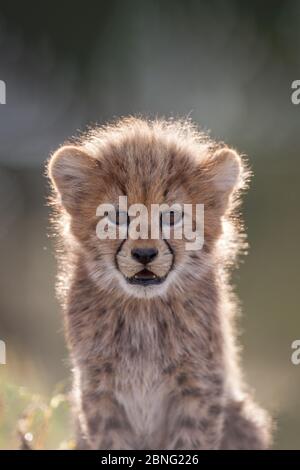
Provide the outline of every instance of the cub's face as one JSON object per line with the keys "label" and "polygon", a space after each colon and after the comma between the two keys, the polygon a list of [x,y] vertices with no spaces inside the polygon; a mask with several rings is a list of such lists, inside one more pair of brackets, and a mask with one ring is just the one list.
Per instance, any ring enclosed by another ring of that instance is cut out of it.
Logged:
{"label": "cub's face", "polygon": [[80,146],[65,146],[58,150],[50,159],[49,172],[59,200],[59,204],[65,214],[65,234],[72,239],[74,248],[81,253],[88,274],[101,289],[127,296],[146,298],[166,295],[173,286],[184,292],[192,282],[199,280],[211,265],[214,247],[221,233],[221,221],[230,200],[230,196],[240,179],[241,169],[240,157],[228,147],[214,152],[206,145],[185,146],[183,142],[165,135],[159,131],[144,125],[143,129],[120,132],[116,135],[107,131],[101,140],[86,143]]}

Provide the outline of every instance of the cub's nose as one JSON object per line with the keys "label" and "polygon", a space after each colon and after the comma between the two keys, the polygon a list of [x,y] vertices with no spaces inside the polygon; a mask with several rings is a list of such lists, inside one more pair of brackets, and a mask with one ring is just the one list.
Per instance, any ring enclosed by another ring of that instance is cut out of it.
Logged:
{"label": "cub's nose", "polygon": [[154,248],[133,248],[131,252],[132,257],[141,263],[145,265],[152,261],[157,255],[158,254],[158,250]]}

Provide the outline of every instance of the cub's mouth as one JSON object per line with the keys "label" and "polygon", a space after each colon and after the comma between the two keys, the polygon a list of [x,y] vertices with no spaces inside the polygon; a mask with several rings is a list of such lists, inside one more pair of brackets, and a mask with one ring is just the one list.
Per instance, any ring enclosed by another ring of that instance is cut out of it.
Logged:
{"label": "cub's mouth", "polygon": [[160,277],[153,273],[151,270],[145,268],[140,271],[131,277],[127,278],[126,279],[129,284],[139,285],[143,286],[156,285],[160,284],[165,280],[166,276]]}

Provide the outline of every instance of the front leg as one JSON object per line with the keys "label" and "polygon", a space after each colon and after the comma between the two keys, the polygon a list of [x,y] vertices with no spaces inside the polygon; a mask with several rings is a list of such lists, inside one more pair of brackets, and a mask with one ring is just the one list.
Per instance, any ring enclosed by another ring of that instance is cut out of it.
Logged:
{"label": "front leg", "polygon": [[208,373],[196,376],[185,372],[176,373],[174,384],[174,390],[170,393],[166,432],[164,449],[181,450],[218,449],[222,438],[222,433],[224,421],[224,403],[223,382],[222,373]]}
{"label": "front leg", "polygon": [[114,381],[112,368],[107,363],[97,367],[89,366],[80,372],[80,393],[78,397],[79,419],[80,423],[81,433],[89,448],[97,450],[126,450],[133,449],[135,440],[133,431],[123,407],[116,398],[113,385]]}
{"label": "front leg", "polygon": [[225,419],[223,437],[221,445],[221,449],[230,450],[259,450],[268,449],[271,445],[271,440],[272,422],[268,414],[252,401],[251,396],[244,396],[242,400],[231,401],[226,405],[225,412]]}

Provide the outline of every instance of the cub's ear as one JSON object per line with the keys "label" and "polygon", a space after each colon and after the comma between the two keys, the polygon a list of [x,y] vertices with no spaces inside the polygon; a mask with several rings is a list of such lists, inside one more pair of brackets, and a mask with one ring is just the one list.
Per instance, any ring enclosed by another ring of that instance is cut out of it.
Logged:
{"label": "cub's ear", "polygon": [[96,159],[90,156],[81,148],[74,146],[64,146],[54,153],[50,160],[48,168],[48,173],[54,187],[61,199],[61,202],[65,209],[72,214],[75,213],[79,206],[82,198],[87,193],[90,188],[91,181],[95,177],[98,167]]}
{"label": "cub's ear", "polygon": [[208,165],[209,183],[213,185],[215,200],[217,206],[224,212],[225,212],[229,202],[230,196],[234,191],[242,187],[245,175],[241,157],[239,156],[237,152],[229,148],[225,147],[217,150],[209,158]]}
{"label": "cub's ear", "polygon": [[239,185],[242,174],[242,164],[240,156],[233,150],[226,148],[218,150],[214,153],[213,158],[215,166],[214,184],[217,190],[224,193],[230,193]]}

